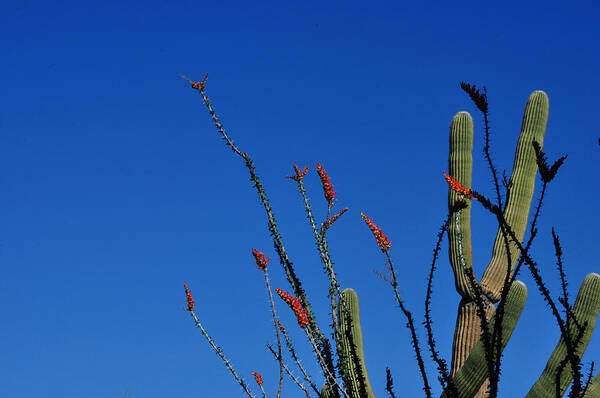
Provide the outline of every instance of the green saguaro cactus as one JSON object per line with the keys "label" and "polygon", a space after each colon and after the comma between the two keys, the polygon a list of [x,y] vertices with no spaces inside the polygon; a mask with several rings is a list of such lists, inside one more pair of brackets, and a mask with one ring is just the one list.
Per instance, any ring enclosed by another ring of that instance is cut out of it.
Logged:
{"label": "green saguaro cactus", "polygon": [[[349,385],[346,386],[348,392],[352,398],[362,398],[361,393],[361,378],[368,398],[374,398],[370,382],[368,377],[364,359],[364,350],[361,326],[360,325],[360,315],[358,295],[353,289],[348,288],[341,292],[350,317],[350,328],[348,328],[348,321],[344,314],[342,302],[338,303],[339,328],[338,332],[342,339],[342,344],[343,356],[349,379]],[[358,358],[358,365],[361,370],[357,369],[357,364],[351,358]]]}
{"label": "green saguaro cactus", "polygon": [[[458,310],[453,346],[451,373],[453,382],[460,398],[486,397],[488,388],[487,371],[484,344],[480,341],[481,329],[476,306],[476,295],[468,275],[473,269],[470,217],[471,203],[467,200],[466,207],[452,215],[448,230],[450,262],[453,270],[455,286],[461,298]],[[520,135],[517,144],[510,186],[510,193],[504,206],[504,217],[518,239],[522,242],[527,224],[538,168],[532,142],[536,141],[542,145],[548,118],[548,97],[543,91],[535,91],[530,96],[525,109]],[[491,331],[495,323],[495,305],[500,299],[507,272],[512,273],[521,252],[515,243],[509,243],[508,251],[499,226],[492,252],[492,258],[477,286]],[[469,112],[458,112],[453,119],[450,128],[450,144],[449,165],[450,175],[464,186],[470,189],[473,163],[473,122]],[[583,281],[572,312],[579,323],[587,325],[576,351],[580,357],[588,345],[600,308],[600,275],[592,273]],[[527,288],[521,281],[515,281],[507,294],[501,333],[501,349],[505,347],[515,327],[526,301]],[[556,387],[555,379],[556,371],[566,354],[565,340],[561,337],[542,374],[526,398],[542,398],[554,396]],[[346,341],[343,346],[348,359],[353,354],[358,356],[365,375],[363,344],[359,323],[358,298],[354,290],[348,289],[343,292],[352,304],[356,300],[356,307],[352,312],[356,353]],[[564,394],[573,377],[570,367],[566,365],[563,370],[560,379],[560,393]],[[586,391],[585,398],[600,397],[600,372]],[[451,213],[458,201],[466,198],[449,188],[448,205]],[[360,397],[357,392],[358,381],[354,380],[349,389],[353,397]],[[574,335],[577,327],[571,321],[568,326]],[[443,398],[451,396],[448,389],[442,394]],[[369,381],[365,376],[366,384],[370,387]]]}
{"label": "green saguaro cactus", "polygon": [[[535,178],[537,173],[536,156],[531,143],[534,139],[542,145],[548,118],[548,99],[544,91],[535,91],[529,98],[524,113],[520,136],[517,145],[511,180],[512,184],[509,197],[504,211],[505,218],[519,239],[523,239],[534,189]],[[466,208],[454,214],[453,225],[448,229],[449,245],[449,256],[455,278],[456,290],[462,297],[458,310],[453,347],[453,352],[451,369],[453,375],[463,366],[469,353],[481,334],[480,321],[476,313],[475,294],[469,284],[466,273],[473,269],[473,260],[471,243],[470,202]],[[471,188],[473,137],[473,124],[471,116],[466,112],[460,112],[453,118],[450,129],[450,142],[449,171],[451,176],[468,188]],[[508,250],[499,227],[492,251],[492,258],[479,284],[484,296],[480,298],[485,304],[486,315],[489,319],[494,310],[493,304],[500,300],[500,291],[504,283],[510,258],[510,267],[514,268],[519,251],[513,242]],[[462,199],[460,195],[449,188],[448,201],[449,210],[453,209],[457,201]],[[483,397],[487,388],[485,383],[477,396]],[[487,102],[483,111],[487,112]]]}
{"label": "green saguaro cactus", "polygon": [[[506,201],[503,213],[504,217],[519,240],[523,240],[534,190],[535,180],[538,168],[532,142],[536,141],[542,146],[548,118],[549,104],[547,96],[543,91],[535,91],[530,95],[525,108],[520,135],[517,144],[510,184],[510,193]],[[449,245],[449,256],[455,278],[456,291],[461,295],[453,344],[452,375],[459,377],[481,335],[480,322],[476,312],[475,295],[466,273],[473,269],[473,260],[471,244],[470,211],[471,204],[467,202],[467,207],[454,215],[454,224],[448,229]],[[507,273],[512,273],[519,256],[519,250],[515,242],[509,242],[508,250],[499,226],[492,250],[492,258],[478,284],[483,295],[481,299],[485,306],[486,316],[489,320],[495,309],[493,304],[498,302]],[[471,116],[466,112],[460,112],[453,118],[450,129],[450,150],[449,163],[450,175],[467,188],[471,188],[473,137],[473,124]],[[575,315],[588,322],[588,326],[577,351],[582,354],[589,341],[598,313],[600,298],[596,296],[600,288],[594,284],[595,274],[590,274],[582,284],[576,307],[588,309],[575,311]],[[566,351],[563,341],[555,351],[560,351],[550,359],[547,369],[536,385],[552,389],[555,383],[549,374],[563,358]],[[448,203],[449,209],[453,209],[457,201],[463,199],[454,190],[449,189]],[[573,377],[569,369],[565,369],[561,382],[561,389],[563,393]],[[485,381],[474,397],[484,397],[488,388]],[[487,101],[483,103],[475,101],[487,120]],[[542,387],[534,387],[535,391]]]}

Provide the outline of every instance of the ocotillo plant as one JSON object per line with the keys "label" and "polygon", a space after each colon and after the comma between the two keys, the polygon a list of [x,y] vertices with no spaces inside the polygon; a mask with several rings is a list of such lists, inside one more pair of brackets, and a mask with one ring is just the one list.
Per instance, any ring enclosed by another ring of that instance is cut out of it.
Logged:
{"label": "ocotillo plant", "polygon": [[[585,277],[573,306],[569,301],[562,261],[562,249],[557,235],[552,230],[562,291],[558,301],[565,311],[564,319],[543,281],[538,267],[530,252],[531,245],[537,233],[536,225],[547,184],[552,181],[566,156],[549,166],[542,148],[548,115],[548,98],[542,91],[535,91],[527,102],[511,177],[500,181],[490,155],[487,93],[465,83],[460,83],[484,116],[485,144],[484,151],[495,185],[495,203],[471,188],[473,137],[473,122],[468,112],[460,112],[453,118],[450,128],[449,174],[443,173],[449,185],[448,214],[437,237],[425,298],[425,324],[430,354],[437,365],[444,398],[497,397],[502,353],[516,326],[527,297],[527,287],[516,279],[524,264],[532,275],[540,292],[555,317],[561,333],[560,339],[540,377],[526,397],[561,397],[573,381],[569,397],[600,397],[600,372],[592,381],[593,364],[587,381],[582,380],[581,357],[589,342],[600,308],[600,275],[593,273]],[[295,175],[287,177],[297,182],[313,232],[319,255],[330,282],[331,325],[335,356],[330,342],[315,321],[311,305],[286,251],[266,194],[249,155],[238,148],[223,128],[205,92],[206,76],[202,82],[189,81],[200,94],[218,131],[230,148],[243,159],[267,215],[269,230],[293,294],[277,288],[276,292],[293,311],[301,328],[312,346],[326,383],[320,389],[298,359],[289,334],[278,319],[268,273],[269,259],[256,249],[250,250],[257,267],[263,273],[270,300],[278,349],[267,346],[278,362],[280,376],[276,396],[281,397],[284,371],[307,396],[367,398],[375,397],[365,366],[358,297],[353,289],[340,289],[328,248],[327,231],[348,209],[331,214],[336,195],[330,177],[319,163],[317,169],[328,206],[327,218],[319,224],[315,221],[303,182],[309,166],[302,170],[294,164]],[[447,233],[449,241],[449,258],[453,270],[456,289],[460,297],[450,370],[435,348],[430,311],[432,281],[443,238]],[[497,219],[498,229],[492,252],[492,258],[480,281],[475,278],[471,246],[470,211],[473,201],[478,202]],[[360,214],[371,231],[386,260],[387,277],[377,272],[392,288],[397,302],[407,321],[425,396],[431,397],[432,393],[425,368],[412,314],[403,303],[398,292],[398,278],[390,255],[391,241],[366,214]],[[207,332],[194,312],[195,305],[189,286],[185,284],[187,308],[199,328],[248,396],[255,397],[251,390]],[[538,168],[543,186],[530,226],[528,240],[524,240]],[[282,357],[282,335],[306,385],[297,378]],[[391,371],[386,372],[386,392],[395,398]],[[263,397],[267,397],[261,374],[252,371]],[[506,190],[501,195],[501,184]]]}

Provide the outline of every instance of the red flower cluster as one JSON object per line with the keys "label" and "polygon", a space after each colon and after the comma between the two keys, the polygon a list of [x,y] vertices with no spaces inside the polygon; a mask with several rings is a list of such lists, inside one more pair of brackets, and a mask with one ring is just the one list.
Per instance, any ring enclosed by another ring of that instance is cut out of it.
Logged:
{"label": "red flower cluster", "polygon": [[334,199],[336,192],[331,184],[330,179],[326,172],[318,162],[317,165],[317,172],[320,178],[323,186],[324,194],[327,201],[331,204]]}
{"label": "red flower cluster", "polygon": [[297,181],[301,181],[307,173],[309,168],[308,164],[301,172],[298,166],[294,164],[292,164],[295,170],[296,174],[295,176],[288,176],[286,177]]}
{"label": "red flower cluster", "polygon": [[276,289],[277,294],[291,307],[295,314],[297,318],[298,323],[301,328],[303,328],[309,324],[309,319],[307,315],[307,310],[303,309],[299,299],[293,296],[279,288]]}
{"label": "red flower cluster", "polygon": [[255,249],[251,249],[253,255],[256,261],[256,266],[257,264],[258,269],[264,271],[267,265],[271,258],[265,260],[265,256],[261,251],[260,253]]}
{"label": "red flower cluster", "polygon": [[185,282],[184,285],[186,297],[187,305],[187,311],[192,311],[195,305],[194,300],[193,300],[191,291],[190,291],[188,286]]}
{"label": "red flower cluster", "polygon": [[458,193],[459,194],[463,195],[468,196],[473,199],[473,195],[471,189],[466,187],[463,185],[456,179],[448,175],[443,170],[443,174],[446,180],[449,184],[451,189]]}
{"label": "red flower cluster", "polygon": [[257,383],[257,384],[262,385],[263,383],[262,377],[259,373],[252,371],[252,375],[254,376]]}
{"label": "red flower cluster", "polygon": [[390,249],[391,245],[391,241],[384,235],[382,229],[377,227],[377,226],[371,219],[361,212],[361,216],[373,233],[379,247],[380,247],[383,253]]}
{"label": "red flower cluster", "polygon": [[208,75],[208,73],[207,73],[202,81],[203,82],[192,82],[191,84],[193,89],[201,90],[204,89],[205,85]]}
{"label": "red flower cluster", "polygon": [[325,229],[327,229],[342,215],[349,209],[347,208],[343,208],[342,210],[334,215],[326,221],[325,225]]}

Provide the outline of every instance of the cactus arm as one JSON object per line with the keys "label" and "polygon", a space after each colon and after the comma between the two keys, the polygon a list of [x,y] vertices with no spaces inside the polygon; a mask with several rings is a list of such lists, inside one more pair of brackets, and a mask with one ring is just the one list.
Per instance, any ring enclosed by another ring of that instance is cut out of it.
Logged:
{"label": "cactus arm", "polygon": [[[473,260],[471,240],[471,228],[470,224],[471,204],[467,202],[467,207],[452,216],[459,217],[460,222],[456,226],[453,222],[448,230],[450,262],[454,273],[456,290],[463,298],[474,297],[469,281],[464,269],[473,267]],[[450,128],[449,174],[469,189],[471,185],[473,160],[472,156],[473,146],[473,122],[469,112],[459,112],[453,117]],[[448,194],[448,204],[449,210],[453,209],[456,202],[460,199],[460,195],[450,188]]]}
{"label": "cactus arm", "polygon": [[600,398],[600,372],[598,372],[594,378],[592,380],[588,386],[588,387],[584,395],[584,398]]}
{"label": "cactus arm", "polygon": [[[533,92],[528,99],[524,113],[520,135],[517,144],[511,178],[512,184],[504,213],[504,217],[521,242],[523,238],[528,220],[529,211],[534,191],[535,179],[538,170],[535,153],[531,141],[536,140],[542,146],[547,124],[549,108],[548,98],[545,92],[537,90]],[[485,294],[495,303],[499,300],[506,273],[508,258],[506,249],[502,234],[499,227],[492,251],[492,258],[482,277],[480,284]],[[519,252],[515,244],[511,241],[510,248],[511,268],[515,266]]]}
{"label": "cactus arm", "polygon": [[[362,333],[360,322],[360,316],[358,296],[354,289],[343,289],[342,295],[351,320],[351,329],[347,330],[347,321],[341,303],[338,304],[339,328],[340,326],[339,334],[342,338],[342,343],[343,359],[341,358],[345,363],[349,380],[345,382],[349,394],[353,398],[363,398],[360,393],[360,381],[359,377],[361,373],[364,379],[364,386],[366,390],[368,398],[375,398],[370,384],[364,359],[364,351]],[[360,369],[357,369],[355,363],[351,358],[358,357]],[[353,354],[353,342],[356,350]]]}
{"label": "cactus arm", "polygon": [[[580,343],[577,347],[576,354],[581,358],[591,338],[600,309],[600,275],[596,273],[589,273],[580,286],[579,292],[573,307],[573,313],[578,322],[582,325],[587,322],[587,325]],[[528,393],[526,398],[541,398],[555,395],[556,386],[555,381],[556,374],[560,363],[565,357],[567,349],[562,335],[549,359],[544,370],[539,378]],[[568,364],[562,371],[560,381],[560,386],[561,396],[565,392],[573,377],[571,369]],[[594,389],[600,395],[600,380],[596,381],[599,377],[596,376],[590,386],[597,385]],[[572,335],[576,335],[576,326],[571,324],[569,327]]]}
{"label": "cactus arm", "polygon": [[[474,396],[488,376],[485,355],[485,349],[482,341],[478,341],[474,346],[468,358],[462,368],[454,375],[453,380],[461,398],[470,398]],[[518,320],[521,314],[527,298],[527,289],[524,283],[517,280],[512,285],[507,296],[504,316],[502,326],[502,349],[506,346],[516,326]],[[489,324],[491,330],[494,326],[494,319],[492,319]],[[446,391],[440,397],[445,398],[450,397]]]}
{"label": "cactus arm", "polygon": [[[453,343],[451,370],[451,375],[455,374],[463,365],[475,343],[479,340],[481,334],[479,317],[477,315],[477,308],[474,300],[475,295],[465,270],[473,268],[473,259],[471,237],[471,201],[466,200],[467,207],[457,212],[452,213],[457,201],[466,199],[450,188],[448,194],[448,207],[451,214],[452,221],[448,229],[449,247],[449,257],[455,279],[455,288],[462,298],[459,306]],[[462,111],[453,116],[450,129],[449,174],[466,187],[471,188],[473,161],[473,123],[470,113]],[[487,304],[485,308],[487,319],[493,314],[494,306],[488,300],[484,300]],[[481,387],[482,395],[487,392],[487,380]]]}

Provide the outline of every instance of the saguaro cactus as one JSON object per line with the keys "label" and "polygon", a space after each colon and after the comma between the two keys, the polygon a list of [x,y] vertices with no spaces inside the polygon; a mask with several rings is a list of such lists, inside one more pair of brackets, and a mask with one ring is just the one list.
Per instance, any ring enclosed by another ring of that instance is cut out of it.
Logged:
{"label": "saguaro cactus", "polygon": [[[432,356],[438,364],[444,389],[442,398],[460,398],[487,397],[488,389],[495,397],[500,365],[500,355],[515,329],[527,298],[527,287],[515,278],[522,264],[526,264],[543,296],[557,320],[562,334],[540,377],[527,394],[527,398],[545,398],[563,395],[571,382],[575,380],[571,396],[581,398],[600,398],[600,371],[585,389],[581,384],[580,360],[590,340],[600,309],[600,274],[590,273],[582,283],[574,305],[569,306],[558,238],[553,233],[564,295],[559,300],[567,313],[563,320],[543,282],[538,268],[528,251],[535,232],[535,222],[539,213],[539,203],[531,224],[531,234],[527,243],[523,243],[539,165],[543,183],[542,194],[564,158],[548,169],[541,151],[548,118],[548,97],[543,91],[534,91],[527,100],[510,180],[505,182],[506,196],[503,201],[497,176],[489,154],[489,127],[487,121],[487,96],[469,85],[462,84],[484,116],[486,137],[485,154],[494,178],[497,198],[496,204],[471,189],[473,162],[473,120],[468,112],[459,112],[453,118],[450,127],[449,175],[445,175],[450,185],[448,196],[449,217],[439,235],[431,271],[432,276],[443,233],[447,231],[449,242],[449,259],[453,271],[455,287],[460,297],[453,344],[451,371],[447,374],[445,361],[438,359],[431,333],[429,342]],[[329,218],[335,195],[329,178],[318,163],[317,167],[328,203],[328,215],[318,231],[301,181],[309,167],[301,171],[295,164],[296,176],[290,177],[298,182],[326,271],[331,281],[332,321],[343,387],[336,380],[329,342],[314,321],[310,305],[285,250],[265,193],[248,154],[239,150],[225,132],[205,93],[206,78],[201,82],[191,82],[193,88],[199,91],[219,132],[235,153],[243,158],[266,211],[275,246],[289,281],[297,297],[280,293],[294,309],[300,325],[312,345],[326,380],[320,392],[296,358],[287,333],[277,319],[271,298],[280,354],[272,350],[283,372],[279,331],[285,336],[286,343],[310,387],[321,397],[374,398],[366,367],[357,293],[350,288],[340,292],[328,250],[325,232],[347,209],[346,208]],[[497,218],[499,226],[492,250],[492,257],[479,282],[475,278],[470,225],[471,199],[477,200]],[[389,253],[391,242],[370,219],[361,213],[386,257],[390,280],[383,277],[393,288],[398,302],[408,321],[426,395],[432,397],[411,316],[398,295],[396,276]],[[255,397],[207,333],[194,313],[194,302],[186,284],[187,309],[196,323],[248,396]],[[259,269],[263,271],[270,291],[264,254],[253,251]],[[426,301],[426,328],[431,332],[428,308],[431,282]],[[310,391],[285,367],[298,386],[310,397]],[[391,376],[388,370],[388,391],[393,397]],[[256,378],[264,397],[262,378]],[[281,375],[277,398],[281,395]]]}
{"label": "saguaro cactus", "polygon": [[[544,91],[535,91],[530,95],[525,108],[520,135],[517,144],[512,174],[510,179],[509,190],[503,212],[504,217],[519,241],[523,240],[534,190],[535,180],[538,168],[536,161],[536,154],[532,145],[533,140],[542,146],[548,118],[549,101]],[[470,202],[467,207],[455,214],[455,225],[448,230],[450,246],[449,257],[454,272],[456,288],[462,299],[459,305],[453,347],[452,372],[453,376],[462,368],[470,352],[481,334],[480,321],[475,310],[475,293],[468,282],[466,273],[473,269],[470,223]],[[513,270],[519,257],[519,250],[515,242],[505,242],[500,226],[492,250],[492,258],[479,283],[480,291],[484,294],[480,299],[486,304],[486,315],[488,319],[494,311],[493,303],[499,302],[502,287],[507,277]],[[471,188],[473,127],[470,115],[465,112],[459,112],[453,119],[450,130],[450,149],[449,164],[450,174],[465,187]],[[586,319],[589,323],[588,330],[582,338],[583,347],[587,346],[598,311],[594,315]],[[448,205],[451,210],[461,198],[459,194],[449,188]],[[485,116],[487,134],[487,98],[483,95],[484,103],[476,103]],[[589,295],[584,299],[590,307],[598,308],[598,300]],[[484,384],[476,396],[484,397],[488,386]],[[564,379],[568,378],[569,372],[564,372]],[[475,87],[466,86],[472,93]]]}
{"label": "saguaro cactus", "polygon": [[[519,239],[523,239],[534,189],[535,178],[537,173],[536,156],[531,143],[534,139],[542,145],[548,118],[548,98],[544,92],[538,91],[531,94],[525,109],[521,131],[517,146],[511,179],[512,184],[504,213],[506,219]],[[449,245],[449,256],[454,274],[457,291],[462,297],[459,305],[453,346],[452,365],[452,375],[456,373],[463,365],[469,353],[481,334],[480,320],[476,313],[475,294],[469,284],[466,273],[473,269],[470,217],[470,202],[467,207],[454,215],[456,223],[448,229]],[[473,123],[470,115],[466,112],[460,112],[453,118],[450,129],[450,145],[449,168],[450,175],[468,189],[471,185],[473,138]],[[500,291],[505,281],[508,267],[514,268],[518,254],[518,250],[513,242],[508,252],[499,226],[492,252],[492,258],[479,284],[484,296],[480,298],[485,302],[486,315],[489,319],[494,310],[492,303],[496,303],[500,298]],[[448,205],[450,210],[454,208],[461,195],[449,188]],[[483,397],[488,386],[483,385],[479,396]],[[486,118],[487,106],[484,107]]]}
{"label": "saguaro cactus", "polygon": [[[348,371],[351,381],[350,385],[345,387],[349,390],[351,397],[361,397],[360,393],[361,389],[359,377],[364,377],[365,392],[368,398],[375,398],[373,393],[370,382],[368,377],[364,359],[364,351],[362,333],[360,322],[360,315],[358,295],[354,290],[348,288],[343,291],[342,294],[350,316],[350,322],[346,318],[342,309],[342,303],[338,303],[339,329],[339,333],[342,337],[342,348],[344,352],[344,358],[347,358],[347,365]],[[357,355],[360,368],[360,373],[356,368],[355,362],[351,360],[353,355]],[[348,324],[351,324],[349,329]]]}
{"label": "saguaro cactus", "polygon": [[[474,289],[467,274],[473,271],[470,218],[471,204],[468,200],[463,209],[454,213],[448,230],[450,262],[454,273],[456,290],[461,295],[453,344],[451,373],[460,398],[486,397],[488,388],[487,372],[484,346],[480,340],[481,332],[481,321],[478,316]],[[528,220],[537,171],[536,156],[531,142],[535,141],[542,145],[548,118],[548,97],[543,91],[535,91],[530,96],[525,109],[520,135],[518,139],[510,185],[510,191],[503,212],[505,218],[519,240],[523,240]],[[519,257],[519,247],[513,242],[506,246],[499,226],[492,252],[492,258],[478,285],[487,320],[491,319],[490,330],[495,326],[493,316],[507,277],[513,270]],[[470,188],[473,164],[473,122],[469,112],[459,112],[453,118],[450,128],[450,144],[449,165],[450,175],[464,187]],[[582,355],[590,339],[600,307],[600,295],[599,274],[589,274],[582,284],[573,312],[577,321],[588,325],[577,348],[578,355]],[[523,282],[515,281],[508,294],[502,329],[502,348],[508,342],[525,303],[527,290]],[[561,361],[566,357],[565,339],[561,338],[544,371],[527,396],[539,398],[553,396],[555,392],[555,375]],[[451,214],[459,201],[466,200],[463,195],[450,188],[448,196],[448,206]],[[562,396],[574,376],[567,365],[560,378],[560,390]],[[362,336],[358,327],[357,355],[364,361]],[[597,386],[591,385],[585,396],[594,396]],[[571,322],[570,329],[575,333],[575,325]],[[600,377],[596,377],[596,384],[600,385]],[[450,396],[446,390],[442,397]],[[352,290],[353,297],[357,294]]]}

